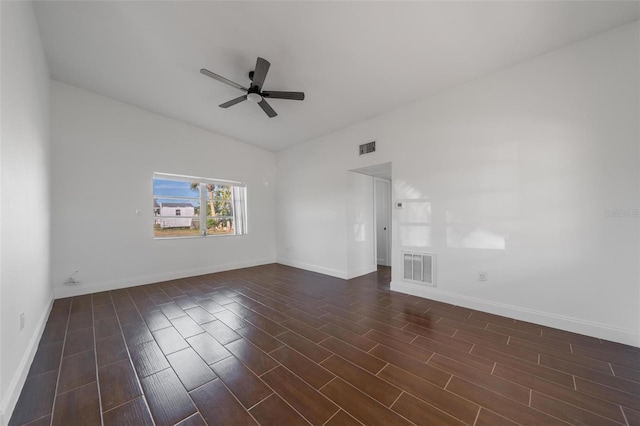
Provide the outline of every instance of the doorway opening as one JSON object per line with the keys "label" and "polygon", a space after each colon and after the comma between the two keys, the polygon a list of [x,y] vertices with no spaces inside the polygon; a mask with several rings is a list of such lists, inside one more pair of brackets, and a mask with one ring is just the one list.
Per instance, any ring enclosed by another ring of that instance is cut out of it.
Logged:
{"label": "doorway opening", "polygon": [[375,222],[374,236],[375,240],[373,257],[377,266],[376,279],[378,287],[389,289],[389,285],[391,281],[392,249],[392,180],[392,163],[385,163],[352,170],[354,172],[372,176],[374,180],[374,204],[373,208],[374,212]]}

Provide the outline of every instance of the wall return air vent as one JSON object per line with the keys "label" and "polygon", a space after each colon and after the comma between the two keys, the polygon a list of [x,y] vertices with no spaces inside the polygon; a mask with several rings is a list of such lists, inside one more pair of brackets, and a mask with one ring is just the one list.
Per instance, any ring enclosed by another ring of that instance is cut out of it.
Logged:
{"label": "wall return air vent", "polygon": [[435,287],[435,254],[428,253],[408,252],[402,252],[403,264],[403,277],[404,281],[417,283]]}
{"label": "wall return air vent", "polygon": [[359,155],[362,155],[374,152],[376,151],[376,143],[377,142],[373,141],[368,143],[360,145],[359,148]]}

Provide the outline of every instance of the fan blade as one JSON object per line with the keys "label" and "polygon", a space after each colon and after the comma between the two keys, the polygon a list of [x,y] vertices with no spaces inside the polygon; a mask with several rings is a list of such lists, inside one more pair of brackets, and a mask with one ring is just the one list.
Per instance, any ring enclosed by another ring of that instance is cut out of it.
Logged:
{"label": "fan blade", "polygon": [[222,108],[227,108],[231,106],[235,105],[247,99],[247,96],[245,95],[231,100],[220,105],[218,106]]}
{"label": "fan blade", "polygon": [[270,67],[270,63],[266,60],[258,56],[252,80],[254,85],[258,87],[258,90],[260,90],[265,80],[268,71]]}
{"label": "fan blade", "polygon": [[234,82],[216,74],[206,69],[201,69],[200,71],[202,74],[207,76],[224,83],[235,88],[240,89],[238,90],[248,91],[248,88],[246,88]]}
{"label": "fan blade", "polygon": [[258,103],[258,104],[263,110],[270,118],[277,116],[277,114],[267,102],[263,98],[263,100]]}
{"label": "fan blade", "polygon": [[266,91],[261,93],[263,97],[267,97],[273,99],[278,99],[297,100],[301,101],[304,100],[305,96],[303,92],[294,92],[272,91]]}

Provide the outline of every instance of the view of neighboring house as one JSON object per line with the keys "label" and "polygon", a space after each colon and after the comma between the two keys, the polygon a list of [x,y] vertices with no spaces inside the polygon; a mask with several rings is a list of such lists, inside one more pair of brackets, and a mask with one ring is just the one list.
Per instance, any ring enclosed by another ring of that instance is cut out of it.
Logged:
{"label": "view of neighboring house", "polygon": [[158,204],[154,199],[154,216],[161,216],[156,219],[156,224],[163,228],[171,228],[184,227],[191,228],[193,217],[195,213],[195,209],[193,205],[189,203],[162,203]]}

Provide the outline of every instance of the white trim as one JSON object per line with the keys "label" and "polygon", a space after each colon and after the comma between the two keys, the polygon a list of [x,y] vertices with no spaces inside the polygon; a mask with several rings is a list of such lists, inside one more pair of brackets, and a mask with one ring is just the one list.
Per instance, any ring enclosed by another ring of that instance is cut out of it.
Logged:
{"label": "white trim", "polygon": [[372,273],[377,271],[377,266],[375,263],[373,266],[363,267],[356,271],[349,274],[348,274],[346,279],[351,279],[367,274]]}
{"label": "white trim", "polygon": [[348,275],[346,271],[338,270],[324,267],[307,263],[278,258],[276,262],[284,265],[306,270],[323,274],[347,280]]}
{"label": "white trim", "polygon": [[153,172],[153,178],[156,179],[168,180],[185,181],[196,181],[200,183],[222,185],[229,185],[233,186],[246,187],[246,183],[242,182],[220,179],[200,177],[184,175],[166,173],[158,172]]}
{"label": "white trim", "polygon": [[28,343],[26,350],[10,382],[5,396],[0,406],[0,425],[4,425],[4,413],[6,413],[9,419],[14,410],[28,374],[30,368],[33,361],[48,318],[52,308],[54,300],[52,296],[49,302],[48,308],[44,311],[39,320],[36,329]]}
{"label": "white trim", "polygon": [[392,281],[390,286],[391,290],[439,301],[515,319],[534,323],[580,334],[633,346],[640,347],[640,335],[632,331],[613,327],[608,325],[584,320],[576,318],[499,303],[473,297],[465,296],[444,291],[435,288],[422,286],[405,282]]}
{"label": "white trim", "polygon": [[201,275],[238,269],[268,264],[275,263],[275,259],[263,259],[223,264],[201,268],[197,268],[153,275],[140,276],[126,279],[86,285],[83,284],[75,287],[55,287],[54,294],[56,299],[60,298],[76,296],[104,291],[113,290],[135,286]]}

